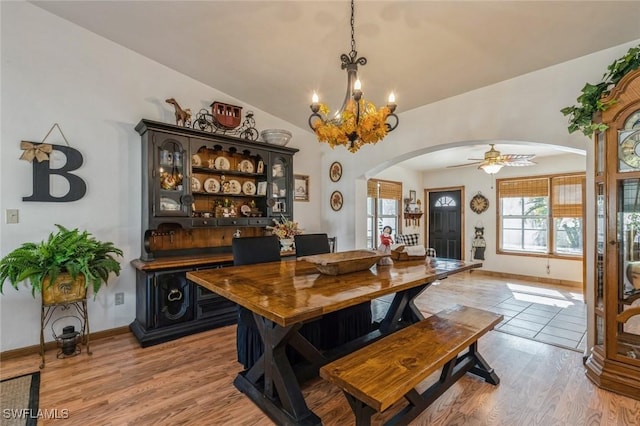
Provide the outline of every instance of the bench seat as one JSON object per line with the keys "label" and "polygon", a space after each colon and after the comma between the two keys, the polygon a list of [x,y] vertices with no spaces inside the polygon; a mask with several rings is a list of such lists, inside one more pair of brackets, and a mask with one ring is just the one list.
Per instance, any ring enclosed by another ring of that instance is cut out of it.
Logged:
{"label": "bench seat", "polygon": [[[498,384],[499,378],[477,351],[477,341],[503,319],[502,315],[470,307],[457,305],[409,326],[324,366],[320,370],[320,377],[337,385],[344,391],[356,416],[357,424],[369,424],[371,415],[383,411],[405,397],[410,403],[401,418],[403,424],[414,418],[468,371],[482,377],[489,383]],[[416,386],[441,368],[441,379],[421,394],[415,390]]]}

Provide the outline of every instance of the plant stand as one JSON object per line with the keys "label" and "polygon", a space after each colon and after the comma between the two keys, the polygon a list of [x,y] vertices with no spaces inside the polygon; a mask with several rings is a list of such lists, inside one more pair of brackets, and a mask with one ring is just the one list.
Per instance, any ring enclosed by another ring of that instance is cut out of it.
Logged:
{"label": "plant stand", "polygon": [[[89,326],[87,303],[86,297],[78,300],[71,300],[58,303],[48,304],[42,303],[41,310],[40,350],[41,360],[40,369],[44,368],[45,364],[45,353],[44,330],[51,320],[54,313],[59,307],[63,312],[74,308],[82,323],[80,334],[80,342],[86,346],[87,354],[91,355],[92,353],[90,349]],[[60,348],[58,354],[58,358],[66,357]],[[57,345],[61,348],[61,343],[59,340]],[[77,350],[75,354],[80,353],[81,350]]]}

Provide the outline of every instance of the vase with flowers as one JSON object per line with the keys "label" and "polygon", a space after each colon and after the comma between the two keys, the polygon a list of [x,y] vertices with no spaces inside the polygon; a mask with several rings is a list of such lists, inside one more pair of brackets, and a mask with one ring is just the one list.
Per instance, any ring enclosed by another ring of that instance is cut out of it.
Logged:
{"label": "vase with flowers", "polygon": [[267,226],[266,229],[269,230],[280,239],[281,249],[283,251],[293,251],[294,237],[303,233],[303,229],[299,228],[298,222],[293,221],[281,216],[281,220],[273,219],[274,225],[272,226]]}

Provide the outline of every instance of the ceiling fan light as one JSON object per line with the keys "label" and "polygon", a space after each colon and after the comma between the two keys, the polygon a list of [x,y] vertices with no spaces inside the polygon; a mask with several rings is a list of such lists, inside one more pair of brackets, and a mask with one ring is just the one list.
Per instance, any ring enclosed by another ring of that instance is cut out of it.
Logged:
{"label": "ceiling fan light", "polygon": [[484,170],[487,174],[495,174],[499,172],[503,166],[502,164],[497,164],[493,163],[495,164],[486,164],[479,167]]}

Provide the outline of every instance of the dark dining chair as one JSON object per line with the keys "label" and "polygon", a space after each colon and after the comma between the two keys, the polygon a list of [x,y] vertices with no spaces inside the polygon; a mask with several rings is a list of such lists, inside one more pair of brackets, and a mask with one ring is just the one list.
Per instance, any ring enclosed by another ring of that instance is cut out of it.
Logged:
{"label": "dark dining chair", "polygon": [[[234,238],[232,241],[232,249],[234,266],[280,261],[280,244],[277,236],[267,236],[265,237],[254,237]],[[244,307],[238,306],[237,336],[236,341],[238,361],[247,368],[251,367],[264,351],[264,347],[255,322],[252,312]]]}
{"label": "dark dining chair", "polygon": [[319,254],[329,253],[331,252],[328,235],[324,233],[317,233],[315,234],[307,234],[297,235],[294,237],[296,257],[307,256]]}

